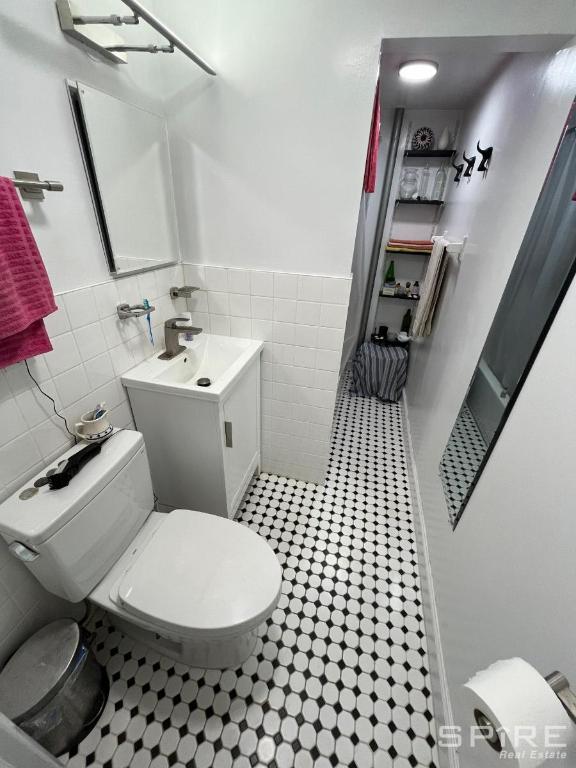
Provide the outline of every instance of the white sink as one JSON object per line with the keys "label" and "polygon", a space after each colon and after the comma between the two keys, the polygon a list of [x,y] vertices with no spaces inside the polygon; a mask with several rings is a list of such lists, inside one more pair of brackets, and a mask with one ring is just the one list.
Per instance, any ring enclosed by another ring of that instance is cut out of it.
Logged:
{"label": "white sink", "polygon": [[[126,387],[170,392],[213,400],[221,398],[242,370],[259,353],[263,346],[261,341],[200,333],[186,350],[170,360],[160,360],[156,354],[122,376],[122,382]],[[208,387],[197,386],[197,381],[203,378],[210,379],[211,383]]]}
{"label": "white sink", "polygon": [[[137,427],[143,434],[150,463],[154,488],[161,512],[176,508],[197,510],[232,518],[254,473],[260,465],[260,353],[263,342],[201,333],[190,346],[171,360],[159,360],[157,354],[121,376],[127,391]],[[210,379],[209,387],[198,386],[197,381],[203,378]]]}

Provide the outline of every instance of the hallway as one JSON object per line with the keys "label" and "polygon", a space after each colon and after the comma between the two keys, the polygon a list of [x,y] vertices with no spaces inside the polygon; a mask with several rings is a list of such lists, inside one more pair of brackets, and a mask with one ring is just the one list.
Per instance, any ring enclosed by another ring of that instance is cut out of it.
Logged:
{"label": "hallway", "polygon": [[437,759],[415,539],[402,428],[402,406],[350,396],[344,383],[336,407],[328,480],[323,487],[263,473],[252,485],[238,519],[265,537],[277,553],[284,570],[283,594],[270,622],[261,631],[255,654],[239,669],[226,671],[189,669],[137,645],[110,626],[100,615],[95,620],[93,646],[100,661],[106,664],[111,684],[109,700],[99,723],[67,761],[70,768],[92,765],[108,768],[164,768],[181,764],[198,768],[249,768],[258,764],[290,768],[345,766],[361,768],[436,768]]}

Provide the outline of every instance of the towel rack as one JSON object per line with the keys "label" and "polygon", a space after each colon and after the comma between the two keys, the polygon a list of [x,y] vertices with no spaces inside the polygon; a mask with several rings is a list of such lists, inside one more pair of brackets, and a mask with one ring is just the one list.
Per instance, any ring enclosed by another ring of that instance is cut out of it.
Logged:
{"label": "towel rack", "polygon": [[[457,256],[458,262],[460,263],[468,240],[468,236],[463,237],[462,241],[449,241],[447,235],[447,230],[441,235],[447,242],[445,247],[446,253],[453,256]],[[433,241],[440,236],[436,235],[433,235],[432,238]]]}
{"label": "towel rack", "polygon": [[[173,53],[176,47],[205,72],[210,75],[215,76],[216,72],[180,38],[160,21],[154,14],[149,11],[137,0],[121,0],[132,12],[133,16],[122,16],[118,14],[114,14],[107,16],[88,16],[75,14],[71,0],[55,0],[61,28],[63,32],[95,50],[108,59],[116,63],[127,63],[126,52],[130,51],[150,53]],[[168,45],[127,45],[117,34],[114,39],[109,36],[108,44],[102,43],[102,36],[94,37],[88,30],[82,29],[93,25],[111,25],[115,27],[139,24],[141,19],[167,40]]]}
{"label": "towel rack", "polygon": [[63,191],[64,187],[61,182],[52,180],[41,180],[37,173],[26,172],[22,171],[14,171],[14,178],[12,179],[14,186],[18,188],[21,196],[25,200],[44,200],[44,190],[49,191]]}

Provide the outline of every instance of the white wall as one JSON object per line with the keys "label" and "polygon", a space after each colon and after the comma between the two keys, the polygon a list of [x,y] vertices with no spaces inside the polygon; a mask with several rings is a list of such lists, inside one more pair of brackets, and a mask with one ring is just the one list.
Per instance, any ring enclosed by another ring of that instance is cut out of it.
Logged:
{"label": "white wall", "polygon": [[[428,433],[444,446],[469,383],[540,188],[554,151],[572,98],[572,62],[569,54],[517,54],[501,71],[471,114],[458,146],[471,152],[479,138],[483,145],[494,145],[494,152],[490,171],[485,178],[475,170],[470,181],[464,180],[458,186],[449,181],[449,194],[438,230],[447,232],[448,238],[456,241],[469,236],[461,265],[452,259],[437,316],[433,336],[413,345],[408,396],[413,411],[424,410],[430,425]],[[434,411],[428,411],[430,403],[434,403]],[[517,138],[522,129],[522,141]]]}
{"label": "white wall", "polygon": [[[497,659],[521,655],[545,674],[558,667],[574,680],[576,663],[572,649],[576,616],[570,586],[575,574],[573,551],[576,528],[573,498],[576,492],[572,462],[575,444],[576,413],[573,408],[574,356],[565,352],[571,348],[576,311],[576,286],[571,288],[456,531],[452,533],[438,475],[438,463],[464,396],[556,146],[576,88],[576,49],[556,55],[528,54],[515,56],[495,79],[464,127],[462,146],[494,145],[493,162],[486,178],[475,172],[471,181],[454,190],[442,221],[452,239],[468,234],[470,239],[460,267],[452,264],[432,337],[413,346],[408,393],[409,413],[430,554],[443,651],[456,722],[464,722],[461,686],[471,675]],[[461,765],[470,768],[495,766],[494,752],[482,748],[461,751]]]}
{"label": "white wall", "polygon": [[[60,29],[54,3],[34,0],[5,0],[0,9],[0,34],[2,81],[2,119],[0,123],[0,175],[12,176],[14,170],[36,171],[41,177],[62,181],[65,188],[63,193],[46,193],[45,202],[24,203],[54,289],[62,291],[110,280],[102,249],[65,86],[66,78],[83,81],[118,97],[155,111],[161,110],[158,82],[160,71],[157,57],[135,55],[125,67],[103,61],[63,35]],[[98,13],[119,7],[113,0],[98,3]],[[89,0],[84,0],[84,7],[90,8]]]}
{"label": "white wall", "polygon": [[[129,101],[156,110],[160,110],[157,57],[132,58],[129,66],[119,67],[101,61],[64,37],[60,30],[54,3],[34,0],[6,0],[0,9],[0,68],[2,72],[2,117],[0,121],[0,175],[12,176],[14,170],[37,171],[41,177],[63,181],[64,193],[47,193],[44,202],[23,203],[61,308],[46,323],[55,351],[31,361],[31,370],[73,424],[81,413],[102,399],[107,401],[117,425],[130,425],[131,415],[118,376],[150,351],[141,320],[121,324],[113,317],[118,301],[137,301],[146,296],[159,307],[153,318],[155,324],[178,310],[168,297],[168,286],[182,279],[182,267],[111,281],[101,245],[64,83],[66,78],[79,79]],[[22,364],[0,371],[0,502],[71,444],[61,422],[53,416],[50,402],[37,392]],[[83,612],[46,593],[0,542],[0,663],[36,628],[59,615]],[[98,12],[119,11],[117,2],[100,2]]]}
{"label": "white wall", "polygon": [[262,470],[315,483],[324,483],[328,462],[331,430],[350,286],[350,279],[258,270],[256,271],[184,264],[185,282],[201,288],[187,302],[194,324],[212,333],[264,340],[262,359]]}
{"label": "white wall", "polygon": [[[360,6],[337,2],[337,10],[322,4],[248,1],[243,3],[221,2],[218,48],[209,55],[220,76],[207,83],[202,91],[185,89],[191,74],[175,62],[168,62],[168,90],[178,92],[166,102],[173,143],[177,197],[191,203],[180,222],[184,259],[207,264],[346,276],[350,271],[374,86],[377,78],[379,36],[372,2]],[[171,7],[169,15],[187,37],[195,34],[197,6],[182,5],[178,13]]]}
{"label": "white wall", "polygon": [[381,37],[473,35],[560,31],[571,3],[508,2],[505,15],[499,2],[484,3],[480,15],[473,1],[419,0],[407,6],[392,0],[334,0],[317,2],[272,0],[268,1],[201,0],[192,4],[182,0],[159,4],[158,10],[219,72],[217,79],[199,74],[183,59],[164,60],[166,105],[172,132],[177,197],[180,201],[181,242],[185,261],[222,266],[345,275],[350,271]]}

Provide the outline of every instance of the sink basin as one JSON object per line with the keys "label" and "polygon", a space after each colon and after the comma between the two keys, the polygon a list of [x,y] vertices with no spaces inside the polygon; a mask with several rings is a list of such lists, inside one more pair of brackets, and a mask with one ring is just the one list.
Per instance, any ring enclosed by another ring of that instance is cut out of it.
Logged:
{"label": "sink basin", "polygon": [[[186,350],[170,360],[159,360],[157,355],[146,360],[122,376],[122,382],[127,387],[169,392],[212,400],[216,400],[223,397],[238,375],[262,349],[263,345],[261,341],[221,336],[202,333],[198,335]],[[211,383],[208,387],[198,386],[197,381],[203,378],[210,379]]]}

